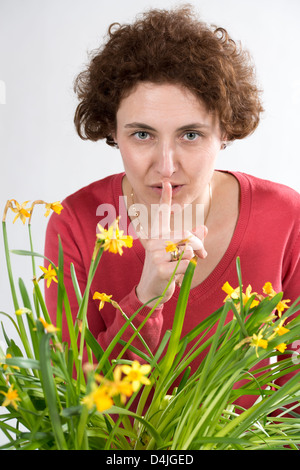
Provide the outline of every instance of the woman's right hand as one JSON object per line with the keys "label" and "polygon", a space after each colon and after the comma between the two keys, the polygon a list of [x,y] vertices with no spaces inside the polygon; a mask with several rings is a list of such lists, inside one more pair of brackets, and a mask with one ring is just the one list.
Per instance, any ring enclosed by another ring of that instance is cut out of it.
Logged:
{"label": "woman's right hand", "polygon": [[145,303],[152,299],[156,299],[147,304],[150,308],[156,303],[157,299],[163,292],[169,282],[178,261],[172,259],[171,253],[166,251],[166,242],[170,241],[177,243],[184,240],[178,247],[183,254],[178,266],[176,273],[163,298],[161,303],[167,302],[173,295],[175,288],[177,279],[183,276],[187,268],[190,261],[195,254],[201,258],[205,258],[207,255],[203,245],[203,241],[206,235],[207,231],[206,227],[201,226],[192,231],[185,231],[182,233],[170,232],[171,209],[172,197],[172,187],[170,183],[166,182],[163,184],[159,210],[158,213],[163,212],[162,223],[160,227],[158,218],[152,223],[151,230],[151,238],[145,240],[145,261],[140,281],[136,289],[136,295],[141,302]]}

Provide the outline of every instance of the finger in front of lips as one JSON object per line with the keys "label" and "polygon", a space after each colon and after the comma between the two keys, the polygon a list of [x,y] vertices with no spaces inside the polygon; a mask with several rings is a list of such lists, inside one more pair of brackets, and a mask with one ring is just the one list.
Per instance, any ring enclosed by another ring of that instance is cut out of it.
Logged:
{"label": "finger in front of lips", "polygon": [[151,237],[156,238],[169,237],[170,231],[171,210],[172,196],[172,185],[168,182],[162,182],[162,192],[159,205],[158,205],[156,214],[154,214],[154,220],[151,226]]}

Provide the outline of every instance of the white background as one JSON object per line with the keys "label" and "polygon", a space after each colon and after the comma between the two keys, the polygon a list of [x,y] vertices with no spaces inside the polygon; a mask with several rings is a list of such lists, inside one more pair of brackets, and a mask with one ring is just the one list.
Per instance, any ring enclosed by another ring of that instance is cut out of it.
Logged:
{"label": "white background", "polygon": [[[166,8],[184,3],[167,0],[0,0],[0,211],[1,215],[7,200],[13,198],[19,201],[42,199],[51,202],[62,199],[69,194],[95,180],[123,170],[120,154],[102,142],[93,143],[82,141],[75,132],[73,121],[76,99],[73,92],[73,80],[88,61],[88,52],[100,46],[111,22],[131,22],[137,14],[150,7]],[[194,0],[189,3],[195,5],[203,20],[226,28],[233,38],[242,42],[252,55],[256,66],[259,83],[263,90],[265,112],[258,130],[250,137],[233,145],[220,154],[217,168],[238,170],[288,185],[300,191],[299,169],[300,103],[300,57],[299,52],[300,0]],[[13,312],[4,258],[2,234],[0,244],[0,311]],[[19,221],[12,226],[13,213],[8,218],[10,248],[28,249],[27,227]],[[43,217],[44,210],[40,208],[35,212],[32,225],[35,250],[42,254],[47,220]],[[30,260],[13,255],[13,267],[16,279],[21,276],[30,288],[31,271]],[[9,335],[15,336],[10,322],[0,316]],[[3,337],[0,328],[0,342]]]}

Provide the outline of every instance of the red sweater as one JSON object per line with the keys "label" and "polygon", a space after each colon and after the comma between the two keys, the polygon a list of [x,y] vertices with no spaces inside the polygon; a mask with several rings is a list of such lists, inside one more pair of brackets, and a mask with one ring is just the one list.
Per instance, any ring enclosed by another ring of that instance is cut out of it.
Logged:
{"label": "red sweater", "polygon": [[[266,281],[271,282],[276,292],[284,291],[284,298],[294,301],[300,294],[300,240],[299,233],[300,195],[295,191],[287,187],[238,172],[230,172],[238,179],[240,186],[240,211],[237,225],[230,244],[224,256],[209,276],[199,285],[191,290],[183,330],[184,335],[221,306],[226,295],[221,289],[226,280],[235,288],[238,284],[236,269],[236,256],[240,257],[244,287],[251,283],[252,291],[262,293],[262,288]],[[93,183],[68,197],[62,202],[64,209],[60,215],[53,214],[48,224],[45,249],[45,255],[57,265],[57,233],[61,236],[64,251],[65,273],[65,282],[74,318],[77,314],[77,303],[71,280],[69,266],[73,261],[81,289],[84,290],[96,237],[97,222],[103,225],[106,214],[100,213],[100,205],[105,203],[114,206],[117,212],[111,215],[109,223],[119,214],[119,199],[122,195],[122,174],[113,175]],[[125,248],[122,256],[106,252],[103,255],[92,285],[88,308],[88,327],[104,349],[109,345],[112,339],[124,323],[123,316],[107,302],[99,313],[99,300],[93,300],[92,295],[96,291],[110,295],[119,303],[129,318],[141,305],[135,294],[135,288],[139,281],[143,267],[145,252],[139,240],[135,239],[132,248]],[[173,297],[160,308],[155,311],[140,332],[151,349],[155,351],[167,329],[171,329],[179,291],[177,286]],[[54,290],[56,285],[52,284],[46,291],[46,302],[54,322],[56,322],[56,298]],[[136,327],[142,322],[149,310],[145,306],[134,320]],[[121,202],[121,212],[120,227],[124,229],[124,222],[129,225],[130,221]],[[123,339],[128,339],[133,332],[129,327],[124,334]],[[63,338],[67,341],[67,326],[65,321],[63,325]],[[133,344],[140,348],[140,343],[136,339]]]}

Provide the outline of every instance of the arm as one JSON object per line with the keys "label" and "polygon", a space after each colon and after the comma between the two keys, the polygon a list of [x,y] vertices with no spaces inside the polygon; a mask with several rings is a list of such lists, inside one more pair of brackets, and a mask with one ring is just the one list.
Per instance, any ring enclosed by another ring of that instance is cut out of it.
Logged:
{"label": "arm", "polygon": [[[294,244],[290,251],[290,255],[285,272],[285,275],[283,281],[283,299],[289,299],[292,301],[288,304],[290,305],[297,300],[300,296],[300,235],[299,233]],[[277,380],[276,383],[281,386],[289,380],[296,373],[294,372],[286,375]],[[298,341],[288,346],[288,349],[296,351],[300,354],[299,342]],[[289,317],[285,326],[288,327],[288,322],[290,322],[294,317],[299,315],[299,310],[293,317]],[[278,361],[286,359],[288,355],[283,354],[278,357]],[[300,372],[300,366],[299,368],[296,372]],[[300,311],[300,305],[299,308]]]}
{"label": "arm", "polygon": [[[82,295],[86,287],[87,275],[95,241],[93,233],[90,237],[90,248],[87,249],[87,232],[82,236],[82,227],[88,228],[81,219],[81,228],[69,209],[68,204],[64,204],[64,213],[60,215],[53,214],[48,224],[45,245],[45,255],[56,267],[58,263],[58,234],[62,241],[64,256],[64,284],[66,289],[74,323],[75,323],[78,311],[78,304],[71,276],[70,265],[74,264],[77,278]],[[115,309],[109,304],[105,304],[104,309],[99,311],[98,302],[92,298],[95,289],[91,289],[88,305],[88,320],[89,328],[101,346],[105,350],[123,326],[126,320],[119,309]],[[159,342],[163,319],[163,305],[154,310],[146,325],[142,329],[141,333],[152,352],[156,349]],[[135,293],[135,287],[118,303],[127,317],[131,317],[137,310],[141,309],[135,318],[133,323],[137,329],[151,309],[140,302]],[[53,283],[45,292],[46,302],[52,322],[56,324],[57,297],[57,284]],[[113,272],[108,280],[106,275],[101,277],[101,272],[106,271],[100,267],[95,283],[95,287],[102,286],[105,280],[105,288],[109,294],[113,285],[116,289]],[[109,254],[118,271],[122,269],[122,259],[116,254]],[[65,315],[63,321],[63,341],[69,342],[68,328]],[[129,326],[122,335],[122,339],[128,342],[134,330]],[[140,341],[136,336],[132,345],[145,352]],[[114,350],[111,359],[116,357],[124,347],[118,344]],[[135,355],[128,350],[126,354],[126,358],[136,359]],[[48,266],[49,260],[44,263]]]}

